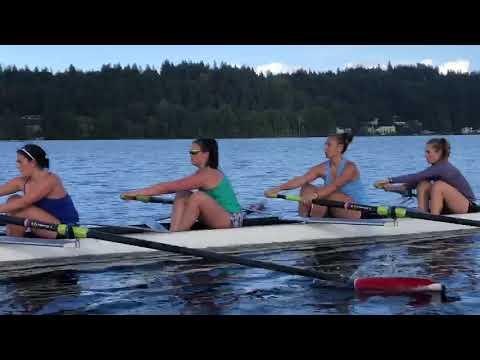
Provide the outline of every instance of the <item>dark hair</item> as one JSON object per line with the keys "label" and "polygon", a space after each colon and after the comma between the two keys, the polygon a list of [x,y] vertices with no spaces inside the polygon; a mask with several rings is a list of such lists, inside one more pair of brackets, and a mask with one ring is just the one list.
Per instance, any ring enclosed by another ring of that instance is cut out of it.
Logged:
{"label": "dark hair", "polygon": [[27,144],[22,148],[18,150],[17,149],[17,154],[19,154],[23,156],[29,160],[30,161],[34,160],[38,163],[37,164],[40,169],[49,168],[49,161],[48,157],[46,153],[40,146],[33,144]]}
{"label": "dark hair", "polygon": [[338,144],[340,144],[344,145],[342,152],[342,154],[345,153],[348,148],[348,145],[353,141],[353,137],[354,137],[352,133],[346,132],[347,133],[337,134],[332,134],[328,136],[331,137],[335,138]]}
{"label": "dark hair", "polygon": [[431,138],[427,143],[427,145],[432,145],[433,148],[438,151],[440,150],[442,153],[442,159],[448,159],[450,155],[451,151],[451,147],[450,144],[447,139],[443,138]]}
{"label": "dark hair", "polygon": [[202,139],[197,139],[192,142],[196,144],[201,148],[202,153],[203,152],[208,152],[209,156],[206,165],[207,166],[214,169],[218,169],[219,161],[218,145],[216,140],[212,138],[200,138]]}

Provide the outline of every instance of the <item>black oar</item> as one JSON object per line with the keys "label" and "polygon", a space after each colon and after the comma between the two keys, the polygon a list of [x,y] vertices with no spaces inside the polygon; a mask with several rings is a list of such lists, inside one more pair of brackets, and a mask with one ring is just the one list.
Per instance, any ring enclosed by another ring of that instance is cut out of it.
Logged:
{"label": "black oar", "polygon": [[[344,202],[322,199],[316,199],[311,202],[317,205],[338,208],[343,208],[349,210],[363,211],[376,214],[384,217],[399,218],[404,218],[406,217],[441,222],[480,227],[480,221],[433,214],[425,213],[414,211],[404,207],[386,206],[375,206]],[[302,201],[301,196],[291,195],[284,195],[278,194],[272,198],[282,199],[299,202]]]}
{"label": "black oar", "polygon": [[[126,200],[140,201],[146,203],[153,203],[170,204],[174,204],[174,199],[157,196],[151,196],[141,195],[131,196],[121,195],[121,199]],[[246,208],[241,209],[247,214],[258,213],[263,213],[263,208],[264,210],[265,204],[263,203],[259,203],[257,204],[253,204]]]}
{"label": "black oar", "polygon": [[141,195],[131,196],[121,195],[121,199],[126,200],[131,200],[140,201],[146,203],[157,203],[168,204],[172,204],[174,203],[174,199],[161,197],[157,196],[151,196]]}
{"label": "black oar", "polygon": [[100,231],[94,228],[90,228],[75,226],[70,226],[63,224],[50,224],[28,219],[13,217],[5,215],[0,215],[0,221],[9,224],[17,225],[56,232],[62,236],[73,237],[80,239],[89,237],[116,243],[141,247],[203,258],[205,259],[228,263],[233,263],[255,268],[260,268],[287,273],[287,274],[304,276],[338,283],[338,278],[328,274],[324,274],[316,271],[271,263],[234,256],[203,250],[184,247],[117,235]]}
{"label": "black oar", "polygon": [[184,247],[129,237],[121,236],[97,230],[94,228],[90,228],[60,224],[50,224],[28,219],[13,217],[0,214],[0,220],[8,224],[18,225],[32,228],[52,231],[56,232],[62,236],[73,237],[80,239],[89,237],[122,244],[141,247],[203,258],[209,260],[237,264],[249,267],[266,269],[285,273],[293,275],[299,275],[318,279],[329,282],[323,285],[337,287],[348,288],[362,292],[385,293],[398,293],[428,291],[445,291],[444,286],[427,279],[397,278],[366,278],[356,279],[347,283],[339,282],[337,277],[332,275],[310,270],[250,259],[203,250]]}

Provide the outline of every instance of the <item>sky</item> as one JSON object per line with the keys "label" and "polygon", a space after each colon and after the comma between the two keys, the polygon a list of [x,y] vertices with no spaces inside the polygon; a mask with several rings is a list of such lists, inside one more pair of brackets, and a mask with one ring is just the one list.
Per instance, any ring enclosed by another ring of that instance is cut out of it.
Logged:
{"label": "sky", "polygon": [[211,64],[215,61],[219,64],[223,62],[237,66],[246,65],[254,68],[257,72],[288,73],[301,68],[314,71],[326,71],[358,66],[370,67],[379,65],[385,68],[389,61],[392,65],[421,63],[438,67],[443,74],[449,71],[465,72],[480,71],[480,46],[476,45],[459,46],[401,45],[290,45],[0,45],[0,65],[4,67],[12,65],[19,67],[27,66],[32,69],[36,66],[40,68],[48,68],[55,72],[63,71],[71,65],[83,70],[98,70],[105,64],[137,65],[143,67],[149,65],[159,69],[163,61],[168,60],[175,63],[185,60],[194,62],[201,61]]}

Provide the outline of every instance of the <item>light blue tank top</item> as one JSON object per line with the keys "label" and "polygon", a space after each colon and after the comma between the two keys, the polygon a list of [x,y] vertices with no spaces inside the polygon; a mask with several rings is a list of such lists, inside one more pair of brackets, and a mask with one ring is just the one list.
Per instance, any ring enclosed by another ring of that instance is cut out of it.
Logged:
{"label": "light blue tank top", "polygon": [[[364,188],[359,177],[358,179],[349,182],[340,188],[338,191],[352,198],[353,202],[363,204],[368,204],[368,199]],[[332,179],[330,165],[330,161],[327,161],[326,165],[326,169],[325,186],[333,183],[334,179]],[[342,175],[346,165],[347,161],[344,157],[342,159],[337,170],[337,177]]]}

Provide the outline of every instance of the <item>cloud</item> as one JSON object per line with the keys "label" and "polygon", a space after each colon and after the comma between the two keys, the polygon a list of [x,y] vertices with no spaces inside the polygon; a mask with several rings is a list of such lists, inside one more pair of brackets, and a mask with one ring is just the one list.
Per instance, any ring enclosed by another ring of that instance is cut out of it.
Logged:
{"label": "cloud", "polygon": [[[463,59],[457,59],[459,60],[449,61],[443,63],[438,66],[440,74],[446,75],[450,71],[458,73],[470,73],[470,61]],[[350,62],[345,65],[343,69],[360,68],[373,69],[379,67],[384,70],[387,69],[388,64],[378,64],[358,63],[354,63]],[[419,63],[429,66],[433,67],[434,63],[433,59],[426,58],[428,59],[424,59]],[[417,63],[400,63],[392,64],[392,66],[409,65],[414,65]]]}
{"label": "cloud", "polygon": [[446,62],[440,65],[439,68],[439,72],[444,75],[451,71],[451,72],[462,73],[469,73],[470,66],[470,62],[467,60],[460,59],[458,60]]}
{"label": "cloud", "polygon": [[433,60],[431,59],[425,59],[420,62],[420,63],[424,65],[431,66],[433,66]]}
{"label": "cloud", "polygon": [[388,66],[387,64],[378,64],[358,63],[350,63],[352,62],[345,64],[344,69],[352,69],[359,68],[370,69],[374,69],[379,67],[383,70],[386,70]]}
{"label": "cloud", "polygon": [[284,73],[292,73],[302,68],[298,66],[294,66],[282,63],[274,62],[275,63],[266,64],[255,67],[255,71],[259,74],[260,73],[267,74],[267,72],[270,72],[275,75],[277,74]]}

